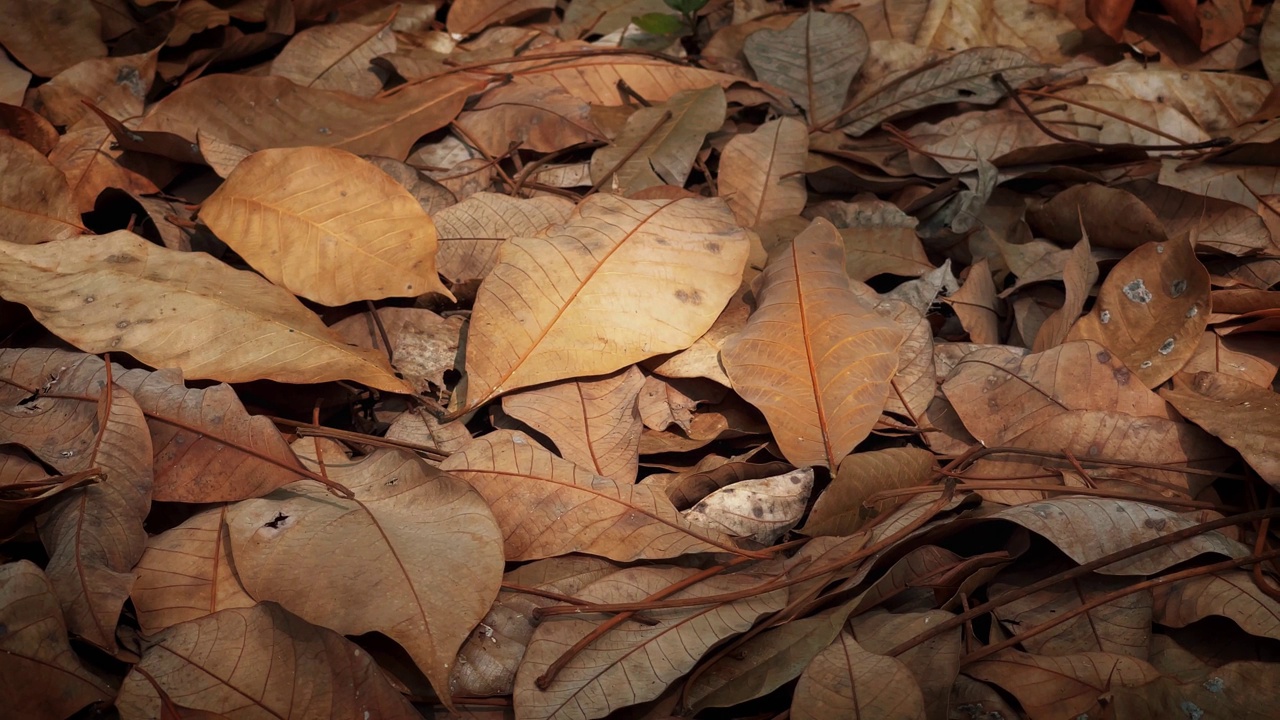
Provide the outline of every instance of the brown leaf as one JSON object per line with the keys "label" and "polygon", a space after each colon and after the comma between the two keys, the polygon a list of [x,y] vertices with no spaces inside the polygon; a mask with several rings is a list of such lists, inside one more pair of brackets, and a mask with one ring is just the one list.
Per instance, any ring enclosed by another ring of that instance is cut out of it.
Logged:
{"label": "brown leaf", "polygon": [[122,605],[127,598],[133,579],[131,572],[146,547],[146,535],[142,524],[150,509],[153,477],[151,464],[152,448],[142,411],[131,395],[119,386],[99,387],[94,441],[83,456],[68,456],[55,466],[63,472],[97,468],[103,473],[103,481],[66,493],[38,519],[40,537],[50,556],[46,570],[62,605],[70,630],[113,654],[116,647],[115,632]]}
{"label": "brown leaf", "polygon": [[534,236],[550,226],[566,222],[574,210],[573,204],[564,198],[545,196],[523,199],[481,191],[433,216],[439,235],[437,261],[439,273],[455,284],[483,279],[497,263],[499,247],[509,238]]}
{"label": "brown leaf", "polygon": [[964,51],[921,69],[896,75],[881,84],[873,94],[868,94],[847,114],[842,115],[843,131],[854,137],[858,137],[879,126],[882,122],[918,110],[940,104],[961,101],[974,104],[992,104],[1004,96],[1003,90],[990,79],[993,74],[1001,73],[1007,82],[1015,88],[1045,71],[1045,67],[1016,51],[998,47],[980,47]]}
{"label": "brown leaf", "polygon": [[131,393],[146,415],[154,452],[155,479],[152,498],[159,501],[200,503],[234,501],[263,495],[277,488],[300,479],[301,465],[271,421],[265,417],[249,415],[230,386],[221,384],[201,389],[186,388],[179,373],[170,370],[153,372],[138,369],[126,371],[117,367],[116,383]]}
{"label": "brown leaf", "polygon": [[227,519],[235,569],[247,592],[257,600],[278,602],[301,617],[344,634],[359,634],[376,630],[402,645],[438,691],[445,694],[456,651],[496,597],[503,567],[500,531],[482,498],[462,482],[398,451],[380,450],[356,462],[337,457],[324,463],[328,476],[356,493],[353,501],[334,497],[316,483],[297,483],[261,499],[243,501],[231,507]]}
{"label": "brown leaf", "polygon": [[476,33],[492,25],[514,20],[524,16],[554,9],[556,4],[550,0],[517,0],[513,2],[506,0],[458,0],[450,4],[446,25],[449,32],[458,35],[467,35]]}
{"label": "brown leaf", "polygon": [[136,194],[154,194],[162,191],[136,164],[125,161],[118,151],[111,151],[115,140],[107,128],[98,126],[86,126],[66,133],[60,138],[57,146],[49,156],[49,161],[65,175],[77,209],[82,213],[94,210],[96,199],[105,188],[117,188]]}
{"label": "brown leaf", "polygon": [[376,57],[396,51],[396,39],[387,24],[371,25],[349,23],[320,25],[304,30],[293,37],[271,63],[271,75],[287,78],[299,86],[315,90],[338,91],[361,97],[372,97],[383,89],[383,79],[369,63]]}
{"label": "brown leaf", "polygon": [[1101,696],[1117,687],[1135,687],[1157,680],[1160,672],[1142,660],[1110,653],[1092,652],[1055,657],[1033,655],[1013,650],[1006,650],[992,657],[966,666],[966,674],[1002,687],[1017,699],[1030,720],[1075,717],[1092,709]]}
{"label": "brown leaf", "polygon": [[[686,348],[708,330],[738,286],[748,251],[748,239],[721,200],[705,199],[662,202],[628,200],[608,195],[593,195],[583,202],[565,224],[552,227],[537,237],[514,237],[503,246],[498,264],[480,286],[466,343],[467,406],[475,407],[506,391],[544,382],[608,373],[652,356]],[[595,330],[608,327],[607,335]]]}
{"label": "brown leaf", "polygon": [[825,217],[838,227],[846,249],[846,271],[852,280],[865,281],[883,273],[917,278],[934,270],[916,233],[917,220],[890,203],[873,198],[857,198],[851,202],[822,202],[805,210],[805,218]]}
{"label": "brown leaf", "polygon": [[660,12],[670,13],[670,8],[659,0],[583,0],[570,5],[566,11],[559,33],[560,37],[568,39],[582,37],[587,33],[606,35],[625,28],[630,24],[633,17],[647,13]]}
{"label": "brown leaf", "polygon": [[24,66],[39,77],[51,77],[82,61],[107,56],[107,48],[100,35],[101,19],[94,6],[74,0],[15,0],[8,5],[4,23],[0,23],[0,43]]}
{"label": "brown leaf", "polygon": [[958,291],[950,295],[947,302],[958,317],[973,342],[981,344],[997,344],[1000,339],[997,306],[998,300],[987,258],[982,258],[971,265],[964,283]]}
{"label": "brown leaf", "polygon": [[672,355],[653,365],[645,364],[652,372],[663,377],[681,379],[707,378],[727,387],[731,384],[720,363],[719,354],[724,341],[740,331],[745,324],[750,313],[750,308],[744,296],[751,291],[743,286],[731,297],[728,304],[710,328],[690,347]]}
{"label": "brown leaf", "polygon": [[97,118],[85,102],[92,103],[99,111],[116,118],[131,118],[142,115],[146,97],[155,79],[157,51],[142,54],[86,60],[61,72],[47,83],[36,89],[33,104],[34,108],[54,124],[74,129],[82,123],[96,124]]}
{"label": "brown leaf", "polygon": [[644,382],[644,375],[635,366],[601,378],[569,381],[536,388],[504,397],[501,406],[509,415],[524,422],[553,441],[562,457],[593,474],[625,483],[634,483],[637,475],[641,420],[636,404],[638,394]]}
{"label": "brown leaf", "polygon": [[719,194],[724,197],[740,223],[748,228],[781,218],[799,214],[806,204],[807,192],[802,175],[808,147],[808,134],[803,123],[795,118],[783,117],[760,126],[753,133],[736,135],[723,147],[719,172]]}
{"label": "brown leaf", "polygon": [[1133,250],[1149,242],[1163,242],[1168,239],[1163,225],[1153,210],[1136,197],[1125,190],[1089,183],[1071,187],[1045,202],[1028,208],[1027,219],[1037,234],[1064,244],[1076,244],[1084,236],[1089,238],[1091,245],[1101,247]]}
{"label": "brown leaf", "polygon": [[154,635],[174,625],[199,619],[225,609],[252,607],[256,603],[244,590],[233,569],[228,536],[224,526],[227,510],[226,506],[204,510],[189,518],[180,525],[150,538],[146,549],[134,570],[135,580],[130,594],[142,633]]}
{"label": "brown leaf", "polygon": [[0,239],[21,244],[32,244],[78,236],[84,229],[80,222],[80,216],[65,175],[37,150],[25,142],[0,134]]}
{"label": "brown leaf", "polygon": [[1145,179],[1123,184],[1122,188],[1140,198],[1154,213],[1163,226],[1166,237],[1175,237],[1193,231],[1197,247],[1212,248],[1234,255],[1246,255],[1273,247],[1272,236],[1263,220],[1252,208],[1245,208],[1236,203],[1186,192]]}
{"label": "brown leaf", "polygon": [[1179,413],[1238,450],[1263,480],[1274,486],[1280,486],[1280,459],[1275,452],[1280,436],[1280,396],[1267,388],[1261,388],[1244,380],[1221,373],[1200,372],[1192,376],[1184,375],[1176,376],[1174,388],[1161,389],[1160,395],[1177,409]]}
{"label": "brown leaf", "polygon": [[1172,627],[1183,627],[1209,616],[1222,616],[1230,619],[1247,632],[1255,636],[1280,639],[1280,602],[1262,590],[1246,571],[1229,570],[1184,579],[1154,587],[1154,618],[1157,623]]}
{"label": "brown leaf", "polygon": [[759,464],[744,462],[736,458],[724,458],[714,455],[706,455],[693,467],[681,472],[666,475],[654,473],[645,477],[641,483],[661,487],[677,509],[686,510],[711,493],[719,489],[736,483],[783,474],[792,468],[788,463],[778,461]]}
{"label": "brown leaf", "polygon": [[932,453],[917,448],[906,447],[851,454],[840,463],[838,471],[831,483],[817,499],[801,532],[811,536],[827,535],[836,536],[851,535],[879,513],[879,509],[864,507],[864,501],[874,493],[926,484],[935,472],[935,463]]}
{"label": "brown leaf", "polygon": [[[518,667],[536,627],[532,614],[535,608],[559,604],[555,600],[535,594],[503,590],[480,624],[463,645],[451,677],[450,689],[455,694],[479,696],[501,695],[512,693]],[[506,574],[503,579],[505,585],[552,592],[562,596],[575,596],[585,586],[616,571],[618,567],[605,560],[586,556],[571,555],[530,562]]]}
{"label": "brown leaf", "polygon": [[869,434],[885,404],[898,363],[896,352],[902,339],[901,332],[856,297],[844,272],[843,244],[831,223],[820,219],[774,256],[759,279],[758,306],[742,332],[724,342],[721,359],[737,393],[763,411],[787,460],[797,467],[816,465],[833,467]]}
{"label": "brown leaf", "polygon": [[816,13],[810,10],[783,30],[761,29],[746,38],[743,51],[759,79],[784,90],[807,113],[810,127],[819,127],[835,119],[844,105],[850,84],[866,60],[869,50],[867,33],[855,16],[842,13]]}
{"label": "brown leaf", "polygon": [[[960,629],[956,628],[931,638],[894,657],[910,671],[923,696],[926,716],[941,717],[948,713],[947,700],[962,663],[963,648]],[[889,613],[880,608],[852,618],[849,625],[853,635],[865,650],[883,656],[899,644],[954,617],[949,612],[937,609]]]}
{"label": "brown leaf", "polygon": [[[1119,597],[1075,616],[1038,635],[1026,638],[1021,645],[1028,651],[1036,654],[1057,656],[1096,651],[1119,654],[1147,660],[1152,618],[1152,598],[1150,589]],[[1005,603],[995,611],[996,616],[1014,633],[1076,612],[1079,607],[1109,593],[1121,590],[1131,584],[1130,578],[1092,574]],[[989,587],[993,596],[1016,591],[1042,579],[1043,573],[1024,569],[1002,573]]]}
{"label": "brown leaf", "polygon": [[324,146],[338,148],[359,155],[379,155],[403,161],[412,145],[423,135],[450,123],[460,110],[468,95],[482,89],[476,81],[457,74],[406,86],[399,92],[375,99],[366,99],[343,93],[302,87],[283,77],[255,77],[222,73],[209,75],[184,86],[154,105],[138,129],[170,132],[195,142],[198,132],[253,151],[278,147]]}
{"label": "brown leaf", "polygon": [[627,195],[665,184],[683,188],[707,134],[719,129],[725,120],[726,102],[723,90],[716,84],[703,89],[684,91],[674,94],[667,102],[638,110],[629,117],[624,128],[611,145],[596,150],[591,161],[591,177],[596,186],[610,187],[620,194]]}
{"label": "brown leaf", "polygon": [[576,144],[606,140],[591,117],[591,105],[559,88],[532,84],[518,77],[511,82],[486,91],[477,102],[459,115],[457,123],[488,155],[501,156],[515,143],[520,147],[539,152],[555,152]]}
{"label": "brown leaf", "polygon": [[1036,334],[1032,348],[1033,352],[1041,352],[1062,344],[1072,326],[1080,316],[1091,289],[1098,279],[1098,267],[1092,257],[1089,239],[1086,233],[1074,246],[1063,269],[1063,280],[1066,287],[1065,299],[1062,306],[1045,318]]}
{"label": "brown leaf", "polygon": [[109,689],[81,663],[68,642],[67,632],[52,585],[41,570],[29,561],[20,560],[0,565],[0,623],[6,630],[0,637],[0,701],[14,717],[55,720],[71,716],[92,703],[109,701]]}
{"label": "brown leaf", "polygon": [[816,720],[838,717],[874,717],[889,720],[922,720],[925,716],[923,695],[909,670],[896,658],[869,653],[848,632],[842,632],[827,649],[817,655],[801,675],[795,691],[791,714],[800,720]]}
{"label": "brown leaf", "polygon": [[161,691],[188,707],[238,717],[255,715],[271,717],[376,717],[391,720],[408,720],[421,717],[393,686],[369,655],[334,631],[309,624],[271,603],[253,607],[229,609],[167,629],[125,679],[116,703],[124,720],[142,720],[161,716]]}
{"label": "brown leaf", "polygon": [[330,306],[394,296],[412,297],[435,292],[451,297],[435,274],[436,231],[431,219],[405,188],[367,162],[345,151],[327,147],[260,150],[241,162],[226,181],[202,206],[201,218],[230,247],[273,282],[301,296]]}
{"label": "brown leaf", "polygon": [[1073,326],[1068,336],[1071,340],[1093,339],[1117,356],[1147,387],[1154,388],[1176,373],[1192,356],[1208,320],[1209,304],[1209,275],[1195,255],[1186,237],[1166,242],[1148,244],[1132,252],[1113,268],[1101,286],[1094,308]]}
{"label": "brown leaf", "polygon": [[[610,642],[590,645],[565,666],[545,692],[533,684],[556,658],[608,618],[600,615],[572,616],[541,623],[535,631],[517,675],[514,696],[522,718],[602,718],[616,709],[655,698],[668,685],[693,668],[704,653],[720,641],[750,628],[756,618],[781,608],[786,594],[776,591],[722,604],[665,610],[653,614],[654,626],[631,622],[609,633]],[[665,566],[622,569],[585,587],[575,597],[595,603],[637,602],[695,574],[697,570]],[[746,590],[763,584],[772,578],[762,574],[740,573],[716,576],[675,593],[671,598],[689,598]]]}
{"label": "brown leaf", "polygon": [[533,560],[579,551],[619,561],[676,557],[685,553],[738,551],[732,540],[716,532],[697,529],[681,517],[664,494],[645,485],[633,485],[597,476],[545,450],[520,432],[500,430],[478,438],[443,462],[441,468],[470,482],[487,500],[505,535],[505,556],[510,560]]}
{"label": "brown leaf", "polygon": [[1026,357],[1012,355],[1000,348],[979,349],[964,356],[941,387],[970,432],[986,445],[997,446],[1069,410],[1097,410],[1173,419],[1167,407],[1158,396],[1139,383],[1113,355],[1092,341],[1072,341],[1052,349]]}
{"label": "brown leaf", "polygon": [[319,382],[347,378],[392,391],[413,392],[411,388],[393,374],[383,355],[346,346],[295,298],[252,273],[235,270],[203,254],[172,251],[154,245],[124,230],[107,235],[56,241],[30,247],[0,243],[0,284],[4,298],[37,306],[33,314],[53,332],[89,352],[126,352],[154,367],[179,367],[190,379],[212,378],[232,383],[267,378],[283,382]]}

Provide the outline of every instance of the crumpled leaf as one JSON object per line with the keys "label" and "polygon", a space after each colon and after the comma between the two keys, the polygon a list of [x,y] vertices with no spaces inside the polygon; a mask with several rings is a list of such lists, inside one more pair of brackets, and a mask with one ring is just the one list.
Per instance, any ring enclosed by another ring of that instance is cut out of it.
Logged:
{"label": "crumpled leaf", "polygon": [[[445,388],[445,373],[453,370],[459,353],[460,337],[465,322],[458,316],[442,317],[425,308],[382,307],[377,309],[377,322],[370,313],[362,313],[348,317],[330,327],[348,344],[371,349],[389,354],[397,371],[420,392],[428,392],[430,386]],[[384,347],[384,331],[391,348]]]}
{"label": "crumpled leaf", "polygon": [[[657,624],[627,623],[609,633],[609,642],[591,644],[558,673],[556,680],[543,692],[533,683],[559,655],[605,620],[607,616],[573,616],[542,622],[536,629],[517,675],[514,695],[519,719],[549,718],[586,720],[604,717],[616,709],[657,697],[665,687],[690,670],[706,651],[725,638],[749,629],[757,617],[782,608],[785,592],[775,591],[721,604],[647,612]],[[595,603],[636,602],[694,574],[697,570],[665,566],[622,569],[583,588],[575,597]],[[760,573],[722,574],[675,593],[672,598],[695,597],[747,590],[773,579]]]}
{"label": "crumpled leaf", "polygon": [[747,537],[763,545],[770,545],[796,525],[804,512],[813,486],[813,468],[805,468],[775,476],[741,481],[716,490],[683,513],[685,518],[696,525],[713,529],[735,537]]}
{"label": "crumpled leaf", "polygon": [[763,411],[786,459],[797,467],[816,466],[833,467],[869,434],[883,410],[898,363],[897,350],[902,338],[901,332],[855,296],[844,270],[843,244],[833,225],[819,218],[790,244],[773,256],[758,281],[758,306],[741,332],[724,342],[720,357],[737,393]]}
{"label": "crumpled leaf", "polygon": [[449,9],[446,26],[449,32],[458,35],[464,35],[476,33],[490,26],[542,11],[554,9],[555,3],[550,0],[517,0],[513,2],[506,0],[458,0],[449,5]]}
{"label": "crumpled leaf", "polygon": [[851,535],[879,513],[879,509],[865,507],[864,502],[870,495],[883,490],[895,490],[927,483],[935,471],[935,462],[933,454],[918,448],[904,447],[849,454],[840,464],[830,484],[818,497],[801,532],[811,536],[827,535],[834,536]]}
{"label": "crumpled leaf", "polygon": [[0,565],[0,627],[6,628],[0,635],[0,702],[4,702],[5,712],[24,718],[66,718],[92,703],[109,701],[110,691],[95,675],[85,668],[70,646],[58,601],[50,581],[37,566],[25,559]]}
{"label": "crumpled leaf", "polygon": [[432,291],[451,297],[439,280],[435,267],[436,234],[434,225],[413,196],[383,172],[349,152],[331,148],[311,147],[262,150],[244,159],[201,208],[200,218],[227,244],[272,282],[316,302],[336,306],[359,300],[419,296]]}
{"label": "crumpled leaf", "polygon": [[0,242],[0,297],[32,306],[33,314],[46,328],[87,352],[125,352],[154,367],[179,367],[188,378],[241,382],[258,379],[308,383],[350,378],[389,391],[412,392],[412,388],[393,374],[383,354],[346,346],[291,294],[266,282],[258,275],[233,269],[201,253],[178,252],[156,246],[125,230],[102,236],[86,236],[29,247]]}
{"label": "crumpled leaf", "polygon": [[635,483],[638,467],[638,453],[642,424],[637,405],[637,396],[645,381],[644,375],[634,367],[596,379],[573,380],[532,389],[506,396],[502,400],[502,410],[546,436],[553,442],[562,457],[594,474],[626,483]]}
{"label": "crumpled leaf", "polygon": [[734,542],[718,532],[700,529],[683,520],[662,491],[598,476],[552,454],[520,432],[498,430],[476,439],[442,463],[441,468],[471,483],[487,500],[505,536],[505,551],[508,561],[530,560],[577,552],[602,556],[619,562],[672,557],[695,552],[737,552]]}
{"label": "crumpled leaf", "polygon": [[228,513],[227,522],[236,572],[247,592],[258,601],[276,601],[303,618],[347,635],[377,630],[402,645],[437,690],[446,692],[456,651],[496,597],[503,567],[500,531],[483,499],[460,481],[396,450],[379,450],[355,462],[338,457],[323,462],[329,478],[346,486],[356,495],[352,500],[335,497],[315,482],[295,483],[264,498],[238,502]]}
{"label": "crumpled leaf", "polygon": [[421,717],[366,652],[330,629],[309,624],[277,605],[268,603],[248,608],[227,609],[165,630],[125,679],[116,702],[123,720],[143,720],[162,717],[161,700],[153,680],[166,695],[180,700],[184,707],[236,716],[339,718],[371,717],[405,720]]}
{"label": "crumpled leaf", "polygon": [[759,79],[784,90],[807,113],[810,127],[820,127],[835,119],[844,105],[849,86],[867,58],[869,51],[867,31],[853,15],[842,13],[816,13],[811,9],[782,30],[761,29],[747,36],[742,51]]}
{"label": "crumpled leaf", "polygon": [[[477,296],[467,340],[466,373],[468,407],[475,407],[500,394],[536,383],[609,373],[650,356],[685,349],[709,329],[739,284],[749,249],[748,238],[720,199],[687,199],[671,201],[628,200],[609,195],[593,195],[578,206],[569,221],[534,237],[514,237],[503,246],[497,265],[484,281]],[[610,328],[606,335],[595,330],[603,327]]]}
{"label": "crumpled leaf", "polygon": [[[1152,616],[1152,595],[1149,589],[1119,597],[1075,616],[1038,635],[1026,638],[1022,644],[1025,649],[1036,654],[1057,656],[1096,651],[1114,653],[1147,660]],[[1047,622],[1074,612],[1082,605],[1109,593],[1121,590],[1132,583],[1127,577],[1092,574],[1005,603],[994,612],[1012,633]],[[1037,581],[1042,574],[1024,569],[1002,572],[990,586],[993,597],[1018,590]]]}

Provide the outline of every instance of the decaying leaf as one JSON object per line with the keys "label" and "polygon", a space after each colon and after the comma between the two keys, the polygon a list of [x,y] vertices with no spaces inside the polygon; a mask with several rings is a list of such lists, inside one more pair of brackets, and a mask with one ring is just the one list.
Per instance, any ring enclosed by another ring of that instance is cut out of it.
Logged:
{"label": "decaying leaf", "polygon": [[706,134],[719,128],[724,121],[726,102],[723,90],[715,84],[704,89],[678,92],[665,103],[637,111],[628,118],[625,127],[612,144],[597,151],[592,157],[591,168],[592,179],[596,185],[615,188],[620,194],[633,195],[639,191],[665,184],[681,187],[685,184]]}
{"label": "decaying leaf", "polygon": [[813,484],[813,472],[810,467],[776,476],[742,481],[716,490],[683,513],[685,518],[696,525],[713,529],[735,537],[745,537],[764,545],[770,545],[796,525],[805,509]]}
{"label": "decaying leaf", "polygon": [[842,13],[820,13],[810,10],[783,30],[761,29],[749,36],[744,43],[743,52],[760,79],[786,91],[790,97],[808,113],[810,126],[819,127],[835,119],[842,108],[851,82],[866,60],[869,51],[867,34],[858,19],[851,15]]}

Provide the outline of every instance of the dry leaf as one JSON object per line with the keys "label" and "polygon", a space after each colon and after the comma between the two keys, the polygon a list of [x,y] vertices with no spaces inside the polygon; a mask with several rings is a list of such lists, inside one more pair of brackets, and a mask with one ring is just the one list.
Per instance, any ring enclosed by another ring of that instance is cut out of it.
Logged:
{"label": "dry leaf", "polygon": [[842,461],[831,483],[819,496],[801,533],[812,536],[828,535],[835,536],[851,535],[879,513],[879,509],[866,507],[864,503],[872,495],[881,491],[902,489],[926,484],[934,474],[935,464],[932,453],[915,448],[906,447],[851,454]]}
{"label": "dry leaf", "polygon": [[664,494],[647,486],[623,483],[593,474],[543,449],[522,433],[499,430],[478,438],[441,464],[441,468],[473,484],[489,504],[505,537],[505,556],[510,560],[533,560],[579,551],[623,562],[639,559],[667,558],[695,552],[736,552],[734,542],[717,532],[700,530],[681,518]]}
{"label": "dry leaf", "polygon": [[721,155],[719,193],[724,197],[740,223],[747,227],[755,227],[767,222],[798,214],[804,209],[807,193],[802,175],[808,144],[808,135],[802,122],[795,118],[783,117],[765,124],[752,133],[737,135],[727,143]]}
{"label": "dry leaf", "polygon": [[124,230],[107,235],[58,241],[30,247],[0,243],[0,297],[35,306],[33,313],[48,329],[88,352],[125,352],[155,367],[178,367],[191,379],[211,378],[231,382],[268,378],[283,382],[320,382],[346,378],[391,391],[409,392],[413,389],[393,374],[383,355],[347,346],[286,291],[270,285],[255,274],[234,270],[203,254],[172,251],[151,244]]}
{"label": "dry leaf", "polygon": [[843,244],[833,226],[821,218],[772,258],[759,280],[758,305],[742,332],[724,342],[721,357],[735,390],[764,413],[787,460],[798,467],[815,465],[833,467],[869,434],[885,404],[898,363],[897,350],[903,338],[900,331],[857,298],[844,271]]}
{"label": "dry leaf", "polygon": [[518,199],[494,193],[479,192],[433,216],[439,235],[437,261],[439,273],[454,284],[479,280],[485,277],[496,264],[499,247],[509,238],[535,235],[549,226],[567,221],[573,211],[573,203],[562,198],[545,196],[526,199]]}
{"label": "dry leaf", "polygon": [[806,468],[775,476],[741,481],[716,490],[682,514],[691,523],[736,537],[746,537],[763,545],[771,545],[796,525],[804,512],[813,486],[813,468]]}
{"label": "dry leaf", "polygon": [[286,78],[303,87],[319,90],[340,91],[362,97],[372,97],[382,89],[383,80],[369,63],[374,57],[396,52],[396,39],[387,25],[341,24],[318,25],[302,31],[293,37],[271,64],[271,75]]}
{"label": "dry leaf", "polygon": [[512,2],[505,0],[457,0],[450,4],[446,26],[449,32],[458,35],[466,35],[476,33],[492,25],[514,20],[524,16],[554,9],[555,3],[548,0],[519,0]]}
{"label": "dry leaf", "polygon": [[217,235],[272,282],[316,302],[336,306],[359,300],[379,299],[392,296],[411,297],[436,292],[451,297],[438,278],[435,268],[436,230],[430,218],[405,188],[364,160],[342,150],[316,147],[266,150],[255,153],[240,163],[220,188],[202,205],[201,218]]}
{"label": "dry leaf", "polygon": [[[383,307],[377,310],[377,323],[369,312],[351,316],[333,325],[331,329],[349,344],[372,349],[388,354],[398,372],[420,392],[427,392],[431,384],[440,389],[446,386],[445,373],[453,370],[459,354],[460,336],[464,323],[462,318],[455,316],[444,318],[424,308]],[[384,347],[384,334],[391,347]]]}
{"label": "dry leaf", "polygon": [[1080,316],[1091,289],[1098,279],[1098,270],[1096,262],[1092,258],[1089,238],[1087,234],[1076,243],[1067,260],[1063,270],[1063,280],[1066,287],[1066,295],[1062,306],[1045,318],[1036,334],[1032,347],[1033,352],[1041,352],[1062,344],[1071,328]]}
{"label": "dry leaf", "polygon": [[640,201],[596,194],[583,202],[565,224],[551,227],[538,237],[514,237],[503,246],[497,265],[480,286],[466,343],[467,406],[475,407],[500,394],[521,387],[573,377],[605,374],[654,355],[685,349],[709,329],[738,286],[748,251],[748,239],[721,200]]}
{"label": "dry leaf", "polygon": [[783,30],[761,29],[747,37],[742,51],[759,79],[784,90],[807,113],[810,127],[820,127],[835,119],[843,107],[850,84],[866,60],[869,50],[867,33],[855,16],[841,13],[816,13],[811,9]]}
{"label": "dry leaf", "polygon": [[1280,436],[1280,396],[1266,388],[1260,388],[1243,380],[1219,373],[1200,372],[1192,376],[1176,376],[1174,387],[1161,389],[1160,396],[1171,403],[1183,416],[1215,435],[1238,451],[1263,480],[1274,486],[1280,483],[1280,460],[1275,453],[1276,443]]}
{"label": "dry leaf", "polygon": [[8,5],[4,23],[0,24],[0,43],[24,66],[40,77],[52,77],[79,62],[108,55],[100,33],[101,19],[95,6],[75,0],[15,0]]}
{"label": "dry leaf", "polygon": [[166,629],[125,679],[116,703],[124,720],[140,720],[162,717],[160,692],[180,700],[184,706],[236,717],[373,717],[401,720],[421,717],[394,687],[368,654],[332,630],[311,625],[271,603],[249,608],[229,609]]}
{"label": "dry leaf", "polygon": [[[273,600],[305,619],[349,635],[378,631],[400,644],[439,692],[447,692],[448,679],[458,648],[496,596],[503,567],[500,531],[481,497],[457,479],[428,466],[421,460],[395,451],[380,450],[356,462],[337,457],[323,463],[329,477],[354,492],[352,501],[335,497],[316,483],[296,483],[262,499],[242,501],[229,510],[227,518],[235,570],[248,594],[258,601]],[[370,597],[370,587],[380,588]]]}
{"label": "dry leaf", "polygon": [[22,244],[33,244],[77,236],[84,230],[80,222],[80,215],[65,176],[38,151],[26,143],[10,137],[0,135],[0,240]]}
{"label": "dry leaf", "polygon": [[706,135],[720,128],[725,118],[726,102],[723,90],[717,84],[706,88],[676,93],[664,104],[641,109],[629,117],[624,128],[612,144],[599,150],[591,158],[591,176],[596,186],[612,187],[621,194],[631,195],[639,191],[665,184],[681,187],[685,184]]}
{"label": "dry leaf", "polygon": [[825,650],[817,655],[801,675],[795,691],[792,713],[799,720],[817,720],[836,717],[874,717],[889,720],[921,720],[925,717],[923,696],[909,670],[897,659],[871,653],[861,647],[851,634],[844,632]]}

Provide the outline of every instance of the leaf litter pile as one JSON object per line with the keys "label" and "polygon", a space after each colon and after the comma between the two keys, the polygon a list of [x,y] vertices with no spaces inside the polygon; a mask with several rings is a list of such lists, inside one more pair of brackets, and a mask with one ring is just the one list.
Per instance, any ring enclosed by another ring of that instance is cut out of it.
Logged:
{"label": "leaf litter pile", "polygon": [[1274,718],[1280,705],[1280,396],[1280,170],[1280,13],[1245,2],[845,1],[808,9],[765,0],[402,0],[5,0],[0,8],[0,471],[0,715],[25,718],[787,718]]}

